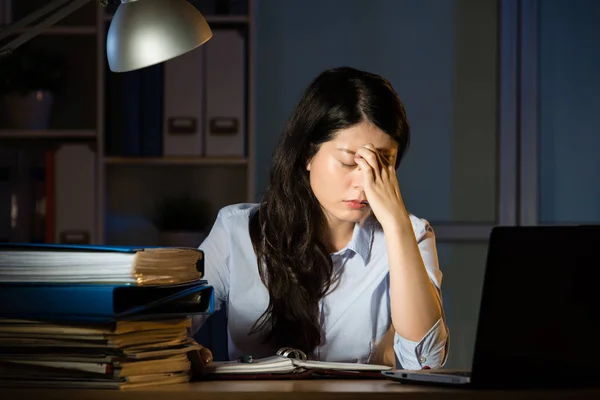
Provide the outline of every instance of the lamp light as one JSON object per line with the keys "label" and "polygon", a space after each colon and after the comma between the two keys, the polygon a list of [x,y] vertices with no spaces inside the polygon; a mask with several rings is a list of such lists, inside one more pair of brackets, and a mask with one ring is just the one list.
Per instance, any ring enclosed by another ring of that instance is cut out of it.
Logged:
{"label": "lamp light", "polygon": [[[185,0],[121,0],[109,28],[106,46],[109,68],[115,72],[125,72],[143,68],[171,59],[194,49],[208,41],[212,36],[212,31],[201,13]],[[34,12],[0,30],[0,42],[21,32],[19,36],[13,38],[5,45],[0,48],[0,56],[9,55],[20,46],[92,0],[54,0]],[[100,0],[101,5],[118,2],[114,0]],[[35,22],[33,27],[22,32],[24,27]]]}
{"label": "lamp light", "polygon": [[185,0],[121,0],[121,4],[117,9],[109,28],[106,46],[109,68],[115,72],[124,72],[142,68],[168,60],[188,52],[203,44],[212,37],[212,31],[203,16],[189,3]]}

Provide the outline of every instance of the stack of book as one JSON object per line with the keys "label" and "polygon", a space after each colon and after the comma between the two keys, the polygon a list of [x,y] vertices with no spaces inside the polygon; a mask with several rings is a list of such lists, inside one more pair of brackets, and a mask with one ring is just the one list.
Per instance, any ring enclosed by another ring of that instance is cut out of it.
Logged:
{"label": "stack of book", "polygon": [[126,388],[184,382],[190,380],[191,368],[188,353],[202,348],[188,336],[192,315],[213,312],[213,288],[203,279],[203,252],[192,248],[146,248],[110,247],[76,245],[0,244],[0,385],[39,387]]}

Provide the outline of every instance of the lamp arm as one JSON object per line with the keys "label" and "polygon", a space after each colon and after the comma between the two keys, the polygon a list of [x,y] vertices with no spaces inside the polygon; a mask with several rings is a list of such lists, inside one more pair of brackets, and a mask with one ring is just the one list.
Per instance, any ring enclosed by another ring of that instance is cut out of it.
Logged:
{"label": "lamp arm", "polygon": [[[0,56],[11,54],[14,50],[34,37],[38,35],[47,28],[55,24],[59,21],[75,11],[91,0],[55,0],[44,6],[14,23],[9,25],[4,29],[0,31],[0,41],[16,33],[30,23],[35,21],[45,16],[45,18],[28,30],[12,40],[2,47],[0,47]],[[45,15],[55,12],[47,16]],[[54,12],[57,8],[59,10]]]}
{"label": "lamp arm", "polygon": [[14,34],[31,23],[37,20],[56,9],[71,1],[72,0],[54,0],[17,21],[4,27],[0,31],[0,41],[6,38],[10,35]]}

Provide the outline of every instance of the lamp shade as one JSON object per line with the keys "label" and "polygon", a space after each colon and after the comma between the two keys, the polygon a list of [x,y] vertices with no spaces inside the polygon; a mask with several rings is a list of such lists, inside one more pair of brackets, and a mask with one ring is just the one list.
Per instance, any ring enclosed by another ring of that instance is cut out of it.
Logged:
{"label": "lamp shade", "polygon": [[109,26],[106,48],[109,67],[113,72],[125,72],[150,66],[173,58],[193,50],[207,41],[212,37],[212,31],[203,16],[198,10],[185,0],[122,0]]}

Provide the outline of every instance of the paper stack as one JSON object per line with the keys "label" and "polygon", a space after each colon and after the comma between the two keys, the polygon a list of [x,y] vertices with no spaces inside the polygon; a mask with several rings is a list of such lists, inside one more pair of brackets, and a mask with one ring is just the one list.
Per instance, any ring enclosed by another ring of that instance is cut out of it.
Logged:
{"label": "paper stack", "polygon": [[[191,323],[191,315],[213,312],[213,289],[201,279],[204,270],[200,267],[203,253],[196,249],[163,249],[102,248],[90,246],[64,246],[0,245],[0,386],[105,388],[120,389],[185,382],[190,379],[191,369],[188,352],[198,350],[202,347],[187,336]],[[128,263],[123,255],[131,255]]]}

